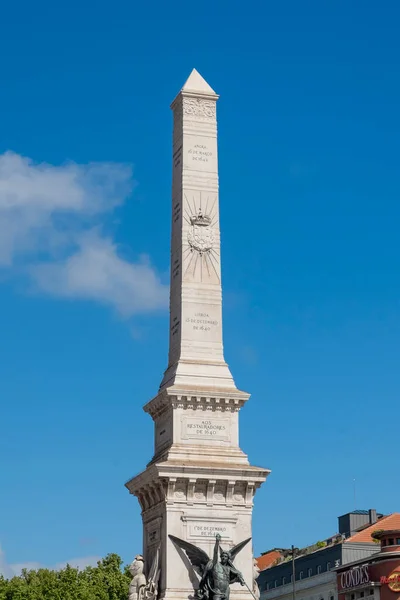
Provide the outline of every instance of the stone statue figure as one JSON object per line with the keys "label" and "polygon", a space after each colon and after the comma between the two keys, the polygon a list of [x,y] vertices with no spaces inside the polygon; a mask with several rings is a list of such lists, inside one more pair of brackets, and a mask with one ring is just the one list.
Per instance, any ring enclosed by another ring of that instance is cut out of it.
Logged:
{"label": "stone statue figure", "polygon": [[134,560],[131,564],[129,568],[132,578],[129,588],[129,595],[128,600],[143,600],[144,589],[146,585],[146,578],[144,574],[144,560],[142,555],[137,555]]}
{"label": "stone statue figure", "polygon": [[196,595],[199,600],[229,600],[230,588],[231,584],[238,582],[242,585],[246,585],[242,575],[233,565],[233,561],[235,557],[252,538],[249,538],[241,542],[228,551],[221,548],[220,543],[221,537],[217,533],[213,556],[211,560],[202,549],[190,543],[169,534],[170,539],[179,547],[185,551],[192,565],[200,572],[201,578]]}
{"label": "stone statue figure", "polygon": [[253,596],[255,600],[259,600],[260,598],[260,592],[259,587],[257,581],[260,571],[260,569],[258,566],[257,561],[254,557],[253,560]]}
{"label": "stone statue figure", "polygon": [[129,568],[132,578],[129,588],[128,600],[156,600],[158,591],[158,582],[160,573],[159,564],[159,549],[158,547],[154,558],[147,579],[144,573],[145,567],[144,560],[142,555],[137,555]]}

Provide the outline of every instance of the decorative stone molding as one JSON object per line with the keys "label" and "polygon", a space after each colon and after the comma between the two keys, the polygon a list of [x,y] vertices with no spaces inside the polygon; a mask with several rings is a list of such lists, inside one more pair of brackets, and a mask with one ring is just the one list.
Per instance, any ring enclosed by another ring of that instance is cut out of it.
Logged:
{"label": "decorative stone molding", "polygon": [[242,393],[234,394],[228,396],[218,395],[209,395],[169,394],[168,390],[164,390],[144,406],[144,411],[149,414],[154,419],[158,418],[170,408],[177,409],[205,411],[238,412],[244,405],[249,398],[249,394]]}
{"label": "decorative stone molding", "polygon": [[182,467],[176,469],[181,472],[175,476],[171,474],[163,477],[158,471],[162,464],[152,466],[153,475],[144,479],[143,474],[128,482],[127,486],[130,492],[137,497],[142,511],[144,525],[159,515],[161,506],[215,507],[225,508],[242,507],[242,510],[252,510],[254,492],[262,483],[258,480],[260,474],[251,467],[247,470],[240,470],[240,479],[236,480],[231,478],[232,472],[229,468],[218,469],[219,476],[211,478],[188,472],[187,476],[182,471]]}
{"label": "decorative stone molding", "polygon": [[182,479],[178,479],[175,486],[174,496],[175,500],[186,501],[187,493],[187,480]]}
{"label": "decorative stone molding", "polygon": [[246,487],[245,503],[248,505],[252,505],[253,503],[253,499],[255,491],[255,486],[254,482],[247,482]]}
{"label": "decorative stone molding", "polygon": [[186,97],[184,96],[182,100],[183,107],[183,113],[184,117],[194,118],[207,121],[214,121],[216,117],[216,100],[208,100],[201,98],[196,97],[194,98]]}
{"label": "decorative stone molding", "polygon": [[215,486],[214,491],[213,499],[215,503],[225,502],[226,496],[226,482],[224,481],[220,481],[222,482],[217,482]]}
{"label": "decorative stone molding", "polygon": [[177,479],[175,478],[171,478],[168,480],[167,499],[167,504],[174,504],[175,487]]}
{"label": "decorative stone molding", "polygon": [[212,479],[211,478],[208,482],[207,487],[207,506],[211,506],[213,505],[214,491],[216,480]]}
{"label": "decorative stone molding", "polygon": [[205,480],[201,480],[201,479],[196,481],[194,496],[195,500],[200,501],[204,501],[206,500],[207,492],[207,481]]}
{"label": "decorative stone molding", "polygon": [[226,503],[228,507],[233,505],[233,493],[235,485],[235,481],[228,481],[227,484],[226,499]]}
{"label": "decorative stone molding", "polygon": [[244,482],[237,482],[234,486],[233,497],[233,501],[236,503],[244,503],[245,500],[246,486]]}
{"label": "decorative stone molding", "polygon": [[163,502],[166,496],[166,491],[164,487],[164,479],[158,479],[151,481],[145,481],[144,478],[139,476],[135,483],[138,485],[132,485],[135,479],[125,485],[133,496],[134,494],[138,499],[141,508],[143,512],[148,510],[153,507],[158,505]]}
{"label": "decorative stone molding", "polygon": [[194,495],[195,489],[196,479],[189,479],[188,483],[187,492],[187,499],[188,505],[193,505],[194,501]]}

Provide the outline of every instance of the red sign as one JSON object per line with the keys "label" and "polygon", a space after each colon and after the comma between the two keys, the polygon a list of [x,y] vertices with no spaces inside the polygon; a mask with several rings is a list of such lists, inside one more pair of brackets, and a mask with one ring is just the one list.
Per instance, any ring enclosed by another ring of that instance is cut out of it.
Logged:
{"label": "red sign", "polygon": [[388,586],[391,591],[398,592],[400,591],[400,572],[398,571],[394,571],[388,576],[390,577],[382,576],[380,579],[380,583],[388,585]]}

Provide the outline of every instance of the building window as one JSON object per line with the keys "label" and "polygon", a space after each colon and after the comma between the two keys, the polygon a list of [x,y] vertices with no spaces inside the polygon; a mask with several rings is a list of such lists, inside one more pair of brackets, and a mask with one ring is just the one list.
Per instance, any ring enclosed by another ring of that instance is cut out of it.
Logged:
{"label": "building window", "polygon": [[390,545],[394,545],[394,540],[393,538],[389,538],[388,543]]}
{"label": "building window", "polygon": [[308,571],[308,577],[311,577],[312,575],[312,568],[309,568]]}
{"label": "building window", "polygon": [[361,590],[360,594],[360,598],[364,598],[364,594],[365,595],[363,590],[362,592]]}
{"label": "building window", "polygon": [[397,538],[396,541],[396,545],[400,545],[400,538]]}
{"label": "building window", "polygon": [[374,588],[370,588],[369,593],[370,596],[373,596],[374,594]]}
{"label": "building window", "polygon": [[282,585],[285,585],[286,583],[286,577],[282,577]]}
{"label": "building window", "polygon": [[355,600],[355,595],[353,592],[351,595],[351,600]]}
{"label": "building window", "polygon": [[330,597],[330,600],[334,600],[334,596],[332,594]]}
{"label": "building window", "polygon": [[303,579],[303,571],[301,571],[300,570],[299,577],[300,580]]}
{"label": "building window", "polygon": [[327,567],[326,565],[327,571],[330,571],[331,567],[331,563],[329,562],[327,562]]}
{"label": "building window", "polygon": [[321,572],[321,565],[318,565],[317,568],[317,574],[320,574]]}

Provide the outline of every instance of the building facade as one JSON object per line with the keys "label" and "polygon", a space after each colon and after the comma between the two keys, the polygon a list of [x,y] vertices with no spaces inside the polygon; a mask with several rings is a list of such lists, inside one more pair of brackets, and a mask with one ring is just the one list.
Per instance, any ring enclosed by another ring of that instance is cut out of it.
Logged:
{"label": "building facade", "polygon": [[[295,581],[295,592],[296,600],[338,600],[337,569],[345,565],[356,564],[360,561],[366,561],[373,555],[377,553],[378,545],[377,540],[372,537],[373,532],[397,520],[397,513],[385,517],[372,509],[367,511],[355,511],[339,517],[338,521],[339,529],[338,533],[312,546],[297,550],[297,557],[294,561]],[[293,563],[290,552],[281,549],[280,554],[270,566],[261,571],[258,581],[262,600],[293,600]],[[263,564],[268,564],[268,559],[273,552],[275,556],[279,549],[275,549],[265,554],[258,559],[261,569]],[[339,600],[359,600],[356,598],[343,598]]]}
{"label": "building facade", "polygon": [[[296,581],[295,590],[296,600],[337,600],[337,594],[336,575],[335,571],[328,571],[317,575]],[[261,592],[261,600],[265,599],[272,600],[293,600],[293,585],[291,580],[290,583],[286,583],[281,586]]]}
{"label": "building facade", "polygon": [[349,565],[344,565],[336,570],[337,578],[338,600],[400,600],[400,514],[397,520],[399,528],[395,529],[375,531],[373,536],[381,542],[380,550],[366,560],[357,561]]}

